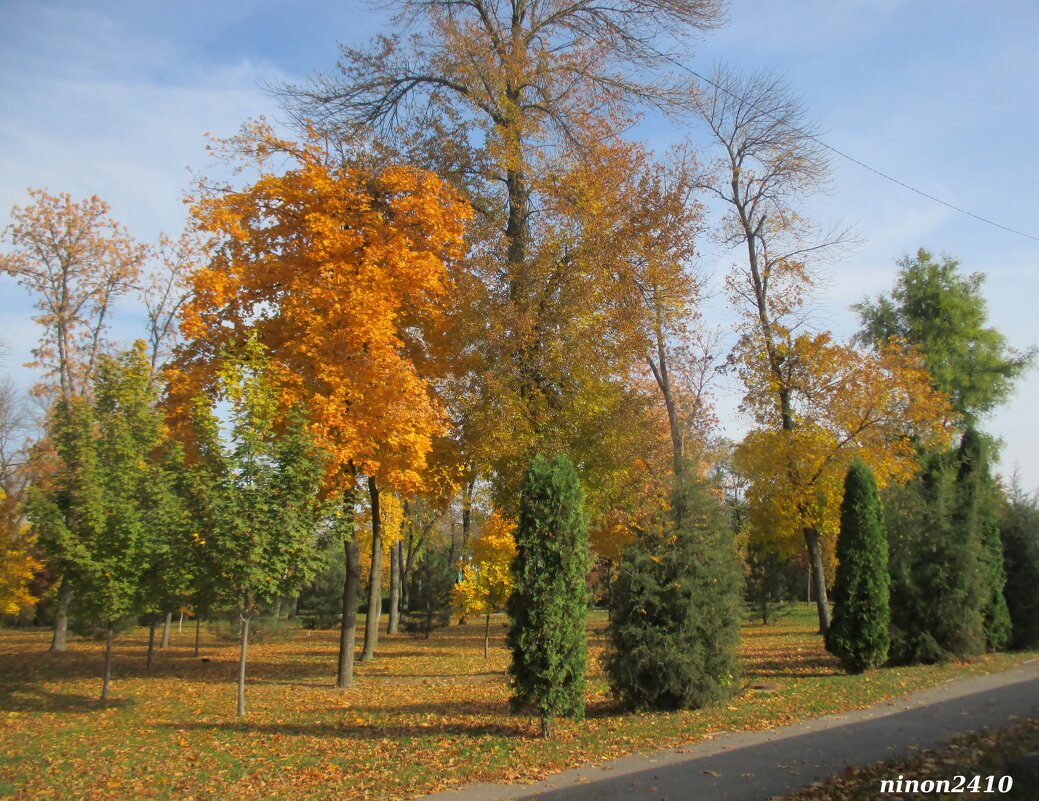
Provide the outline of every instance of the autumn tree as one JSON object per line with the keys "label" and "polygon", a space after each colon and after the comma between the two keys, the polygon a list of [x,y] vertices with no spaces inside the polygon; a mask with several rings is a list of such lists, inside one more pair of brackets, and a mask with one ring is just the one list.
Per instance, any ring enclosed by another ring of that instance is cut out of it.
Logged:
{"label": "autumn tree", "polygon": [[792,96],[784,81],[768,72],[744,76],[719,68],[692,98],[720,153],[699,184],[726,205],[719,234],[725,243],[745,250],[747,260],[730,274],[726,285],[733,303],[742,316],[741,339],[733,356],[747,391],[743,407],[755,417],[756,426],[741,446],[738,458],[743,473],[754,478],[748,498],[757,529],[783,539],[802,538],[809,554],[821,633],[831,622],[826,590],[824,541],[835,534],[841,483],[848,465],[856,454],[875,467],[879,482],[911,476],[915,466],[906,420],[918,420],[924,437],[940,430],[942,404],[913,353],[889,348],[875,357],[838,344],[825,334],[812,334],[806,325],[811,290],[818,276],[812,261],[834,253],[848,237],[844,230],[819,231],[794,208],[797,201],[825,186],[829,167],[802,104]]}
{"label": "autumn tree", "polygon": [[505,520],[498,511],[494,511],[484,524],[480,537],[473,544],[472,561],[463,566],[461,581],[455,586],[455,601],[463,615],[474,614],[483,615],[485,619],[484,658],[488,657],[491,615],[503,610],[513,587],[511,566],[516,554],[516,546],[513,534],[514,525]]}
{"label": "autumn tree", "polygon": [[152,371],[155,375],[171,355],[178,340],[179,332],[178,322],[182,308],[191,295],[191,273],[200,266],[204,251],[204,245],[197,231],[188,228],[176,240],[162,233],[159,242],[145,268],[137,289],[138,297],[145,306],[147,334]]}
{"label": "autumn tree", "polygon": [[[132,290],[147,252],[112,218],[109,206],[96,196],[77,202],[69,194],[49,195],[45,190],[29,190],[31,205],[14,207],[3,237],[13,248],[0,256],[0,270],[13,277],[32,294],[38,314],[34,319],[43,329],[32,365],[43,368],[45,380],[36,391],[67,400],[89,392],[93,374],[106,345],[106,334],[117,300]],[[70,590],[62,583],[51,651],[64,651]]]}
{"label": "autumn tree", "polygon": [[[569,178],[588,165],[584,158],[600,142],[617,142],[637,105],[671,106],[685,97],[668,73],[675,53],[687,51],[692,38],[720,22],[720,3],[713,1],[634,0],[607,7],[587,2],[514,3],[510,6],[474,0],[460,4],[439,1],[417,5],[401,3],[398,24],[418,35],[382,37],[363,49],[344,48],[339,74],[320,75],[305,85],[282,88],[288,109],[299,119],[313,120],[333,137],[374,130],[387,149],[446,177],[478,211],[466,234],[472,246],[455,316],[467,347],[469,383],[456,405],[463,443],[477,474],[494,479],[496,501],[514,511],[525,468],[539,450],[563,449],[576,453],[585,470],[614,467],[585,432],[603,430],[631,407],[625,384],[634,355],[614,336],[613,317],[619,310],[614,274],[602,249],[580,248],[583,224],[572,215],[573,196],[564,197]],[[594,192],[577,198],[591,216],[599,206]],[[608,508],[589,485],[591,506]]]}
{"label": "autumn tree", "polygon": [[39,600],[30,592],[29,585],[42,566],[34,556],[34,537],[24,518],[24,499],[28,488],[27,441],[32,422],[25,405],[10,379],[4,377],[0,382],[0,616],[17,615],[31,608]]}
{"label": "autumn tree", "polygon": [[[299,145],[278,139],[264,125],[254,125],[228,145],[240,164],[256,166],[256,181],[238,190],[225,186],[203,194],[193,210],[202,231],[215,238],[209,264],[193,275],[193,298],[185,307],[182,329],[188,341],[173,371],[173,406],[188,410],[196,388],[212,382],[216,354],[238,351],[247,337],[254,336],[268,349],[283,403],[302,402],[308,410],[312,432],[333,459],[327,480],[342,492],[341,532],[346,559],[339,686],[350,682],[359,567],[354,525],[358,481],[365,478],[373,504],[384,487],[406,494],[420,490],[433,438],[446,423],[427,376],[426,344],[434,338],[450,288],[446,264],[461,256],[462,226],[469,212],[449,187],[429,172],[397,165],[378,168],[331,158],[315,137]],[[379,589],[382,580],[373,575],[370,587]]]}

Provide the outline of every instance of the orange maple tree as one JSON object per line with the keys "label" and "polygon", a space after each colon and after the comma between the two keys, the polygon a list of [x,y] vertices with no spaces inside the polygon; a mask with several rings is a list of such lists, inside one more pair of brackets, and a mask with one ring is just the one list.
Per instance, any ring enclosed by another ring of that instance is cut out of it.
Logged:
{"label": "orange maple tree", "polygon": [[[420,490],[433,439],[446,429],[446,415],[431,386],[433,362],[425,357],[450,291],[449,264],[463,256],[462,228],[471,211],[448,185],[429,172],[399,164],[381,167],[330,156],[315,135],[298,144],[277,137],[265,123],[253,123],[226,144],[241,164],[256,171],[256,180],[239,190],[227,186],[203,191],[192,208],[200,230],[214,237],[209,263],[193,275],[194,298],[183,308],[182,331],[188,341],[170,372],[173,410],[190,409],[189,401],[213,380],[212,366],[221,352],[237,350],[252,332],[271,354],[285,405],[305,402],[315,438],[332,454],[340,488],[346,491],[344,514],[353,519],[357,476],[366,476],[373,509],[371,594],[379,590],[382,555],[378,507],[380,483],[404,494]],[[348,561],[347,580],[359,574],[356,539],[350,531],[344,538]],[[352,659],[352,642],[341,643],[341,664]],[[341,668],[340,685],[350,682]]]}

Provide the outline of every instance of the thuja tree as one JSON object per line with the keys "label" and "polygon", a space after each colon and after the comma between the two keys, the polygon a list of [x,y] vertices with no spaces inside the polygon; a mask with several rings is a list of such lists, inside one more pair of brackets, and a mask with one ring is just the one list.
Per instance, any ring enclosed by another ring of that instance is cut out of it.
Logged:
{"label": "thuja tree", "polygon": [[428,638],[433,630],[449,625],[455,582],[455,573],[447,554],[440,550],[430,549],[425,552],[419,560],[411,577],[410,603],[404,617],[404,630],[414,633],[419,633]]}
{"label": "thuja tree", "polygon": [[512,566],[515,588],[506,608],[512,622],[506,641],[512,652],[513,707],[533,709],[540,715],[542,736],[550,737],[557,716],[583,718],[587,650],[585,622],[588,599],[586,577],[591,567],[583,494],[574,466],[564,454],[549,458],[538,455],[528,469],[523,484],[516,538],[517,554]]}
{"label": "thuja tree", "polygon": [[687,486],[679,488],[681,516],[675,515],[646,531],[625,551],[613,599],[608,649],[604,663],[613,693],[630,706],[670,709],[698,708],[725,695],[737,686],[739,626],[741,614],[741,567],[724,507],[704,485],[687,479]]}
{"label": "thuja tree", "polygon": [[957,452],[927,454],[921,474],[904,487],[889,489],[885,501],[885,516],[888,529],[891,584],[891,660],[896,663],[938,662],[949,658],[975,655],[985,650],[985,570],[980,539],[963,526],[964,507],[963,490],[964,472],[960,470]]}
{"label": "thuja tree", "polygon": [[1039,500],[1036,496],[1024,493],[1015,479],[1009,490],[1007,501],[1001,515],[1000,532],[1003,544],[1006,574],[1005,594],[1013,626],[1012,645],[1018,649],[1039,646],[1039,594],[1036,590],[1039,585]]}
{"label": "thuja tree", "polygon": [[1002,650],[1009,645],[1011,638],[1011,620],[1004,593],[1006,581],[1002,545],[999,532],[997,487],[991,477],[989,463],[989,443],[975,428],[969,427],[963,436],[958,454],[957,505],[954,516],[955,528],[963,541],[978,549],[980,570],[980,609],[983,619],[985,645],[988,650]]}
{"label": "thuja tree", "polygon": [[882,508],[872,470],[863,462],[857,459],[849,468],[845,482],[837,550],[838,566],[833,590],[834,618],[826,636],[826,649],[837,656],[848,671],[856,673],[882,665],[888,658],[890,617],[889,604],[888,549]]}

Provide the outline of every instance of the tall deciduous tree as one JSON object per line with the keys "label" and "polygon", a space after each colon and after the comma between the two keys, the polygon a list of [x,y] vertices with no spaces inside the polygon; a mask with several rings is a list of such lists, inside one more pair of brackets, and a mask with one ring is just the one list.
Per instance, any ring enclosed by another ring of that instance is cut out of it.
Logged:
{"label": "tall deciduous tree", "polygon": [[[147,253],[111,215],[109,206],[96,196],[77,202],[69,194],[51,195],[44,190],[29,190],[31,205],[14,207],[4,237],[13,246],[10,252],[0,255],[0,268],[29,290],[39,313],[34,319],[43,328],[38,347],[33,350],[34,366],[44,368],[46,380],[36,387],[37,392],[67,401],[90,392],[93,374],[106,345],[106,334],[117,298],[132,291]],[[70,587],[63,582],[58,593],[58,606],[51,651],[62,651],[65,647]]]}
{"label": "tall deciduous tree", "polygon": [[[216,591],[237,609],[241,625],[237,716],[245,717],[245,677],[250,622],[260,608],[284,592],[286,575],[302,560],[309,560],[317,546],[316,531],[320,511],[318,489],[325,470],[325,456],[310,443],[305,418],[296,412],[290,415],[282,432],[276,436],[278,396],[263,349],[256,340],[249,340],[240,357],[223,359],[218,367],[218,393],[208,398],[200,396],[192,414],[200,457],[194,469],[202,474],[201,480],[208,488],[211,501],[209,523],[202,545],[209,553],[207,562],[221,571]],[[214,405],[221,401],[228,404],[229,424],[225,443]]]}
{"label": "tall deciduous tree", "polygon": [[834,534],[840,488],[847,465],[859,450],[880,451],[862,456],[878,470],[878,479],[911,474],[912,452],[904,422],[907,415],[923,421],[923,430],[932,434],[940,421],[942,405],[910,353],[903,361],[891,350],[874,359],[834,343],[829,336],[805,333],[809,297],[817,276],[812,261],[838,248],[848,235],[843,230],[820,232],[794,208],[797,201],[825,186],[829,168],[802,103],[793,96],[783,80],[768,72],[745,76],[719,69],[692,99],[716,141],[720,155],[700,184],[727,206],[720,234],[726,243],[746,250],[746,261],[732,272],[727,283],[731,299],[742,315],[741,340],[735,354],[747,392],[743,406],[755,416],[758,426],[740,448],[741,471],[754,478],[748,499],[760,522],[782,535],[802,537],[809,553],[821,632],[825,633],[830,621],[824,565],[824,539]]}
{"label": "tall deciduous tree", "polygon": [[[304,86],[283,88],[290,111],[333,132],[375,129],[394,151],[448,178],[479,212],[467,235],[473,246],[459,306],[467,349],[468,386],[458,413],[466,455],[480,474],[490,461],[498,501],[514,510],[525,468],[538,450],[571,450],[587,472],[604,467],[604,474],[589,482],[589,501],[597,502],[596,484],[608,482],[609,460],[593,448],[602,441],[584,433],[603,430],[632,409],[623,381],[631,376],[631,354],[617,355],[620,344],[609,322],[618,305],[608,249],[582,248],[583,223],[602,207],[595,191],[574,196],[571,179],[595,161],[585,157],[602,142],[616,142],[637,104],[673,105],[684,98],[669,73],[674,53],[687,51],[692,38],[719,23],[721,4],[715,0],[630,0],[607,6],[591,2],[498,2],[437,0],[422,4],[400,3],[400,23],[417,35],[381,37],[365,49],[344,48],[339,74],[321,75]],[[586,209],[584,221],[573,216],[574,201]]]}
{"label": "tall deciduous tree", "polygon": [[949,397],[952,405],[966,423],[974,422],[1007,400],[1015,382],[1034,361],[1036,350],[1018,351],[1009,346],[1004,336],[988,325],[986,303],[981,293],[984,277],[982,273],[962,274],[958,260],[943,255],[938,261],[928,250],[920,249],[914,257],[906,256],[898,261],[900,269],[896,283],[890,294],[882,294],[875,300],[865,300],[853,307],[859,314],[862,324],[859,339],[878,348],[895,339],[915,347],[923,356],[937,387]]}
{"label": "tall deciduous tree", "polygon": [[838,565],[833,594],[834,620],[826,635],[826,648],[841,660],[847,670],[856,673],[882,665],[888,658],[890,616],[887,536],[884,525],[883,510],[872,471],[864,462],[857,460],[848,469],[841,506],[841,520],[837,546]]}
{"label": "tall deciduous tree", "polygon": [[512,624],[507,639],[512,655],[513,705],[533,709],[540,715],[542,736],[551,737],[557,716],[583,718],[587,649],[585,623],[588,602],[586,580],[590,565],[583,495],[575,469],[567,457],[559,455],[550,459],[538,456],[528,470],[521,497],[520,515],[516,533],[517,554],[513,564],[515,589],[507,605]]}
{"label": "tall deciduous tree", "polygon": [[[212,380],[215,356],[225,349],[233,353],[252,335],[268,348],[283,401],[305,403],[315,437],[334,459],[328,480],[344,492],[340,526],[347,558],[339,685],[350,683],[359,565],[353,527],[359,477],[371,478],[370,489],[391,488],[406,494],[421,489],[433,438],[446,425],[443,411],[431,388],[425,345],[434,339],[450,287],[446,264],[462,255],[462,225],[470,212],[451,189],[433,174],[402,165],[377,169],[330,159],[315,138],[298,145],[278,139],[264,126],[252,126],[230,145],[236,152],[257,158],[258,178],[238,192],[226,187],[201,198],[194,210],[202,230],[216,237],[210,263],[193,275],[194,296],[185,307],[183,329],[188,341],[172,374],[174,406],[191,408],[185,401]],[[279,171],[270,162],[278,154]],[[376,575],[371,586],[382,586]]]}

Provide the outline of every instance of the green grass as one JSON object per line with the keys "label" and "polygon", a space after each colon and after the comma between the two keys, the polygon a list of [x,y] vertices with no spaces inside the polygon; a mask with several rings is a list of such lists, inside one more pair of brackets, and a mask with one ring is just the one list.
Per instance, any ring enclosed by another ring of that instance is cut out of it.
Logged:
{"label": "green grass", "polygon": [[427,640],[406,635],[382,636],[377,660],[357,665],[355,686],[343,692],[334,689],[338,632],[286,631],[250,647],[246,722],[234,719],[237,646],[203,631],[203,662],[192,657],[193,630],[186,628],[158,658],[151,673],[143,669],[147,631],[134,629],[116,639],[111,704],[99,707],[101,644],[75,639],[65,654],[47,654],[48,631],[0,630],[0,793],[18,798],[293,799],[395,799],[476,780],[528,781],[574,765],[694,741],[721,731],[764,729],[815,716],[865,706],[963,675],[1005,669],[1027,655],[990,655],[969,663],[882,670],[859,676],[844,675],[817,635],[813,608],[803,605],[771,627],[748,623],[743,629],[743,674],[740,691],[728,701],[700,711],[628,714],[613,705],[597,657],[604,643],[605,617],[600,611],[589,615],[590,658],[587,721],[560,723],[555,741],[538,740],[536,720],[509,712],[503,618],[495,618],[490,658],[482,658],[483,623],[441,630]]}

